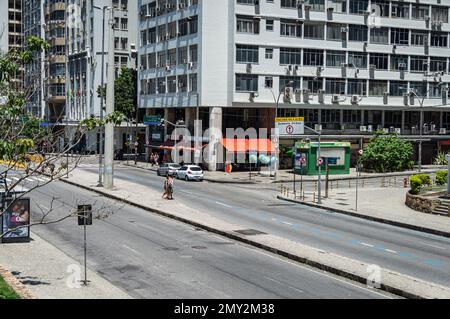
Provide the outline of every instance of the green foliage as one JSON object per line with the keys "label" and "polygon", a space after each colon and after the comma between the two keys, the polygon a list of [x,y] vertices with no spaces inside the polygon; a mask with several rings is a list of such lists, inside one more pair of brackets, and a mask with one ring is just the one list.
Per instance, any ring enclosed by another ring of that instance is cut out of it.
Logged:
{"label": "green foliage", "polygon": [[360,159],[365,168],[372,169],[379,173],[407,170],[413,168],[413,162],[411,159],[413,152],[413,147],[411,143],[401,139],[395,134],[388,134],[378,130],[375,135],[371,140]]}
{"label": "green foliage", "polygon": [[411,188],[410,193],[414,195],[418,195],[420,192],[423,186],[431,186],[432,182],[431,178],[429,174],[419,174],[411,176],[410,181]]}
{"label": "green foliage", "polygon": [[1,276],[0,277],[0,300],[3,299],[20,299],[20,296],[5,282]]}
{"label": "green foliage", "polygon": [[446,170],[441,170],[436,173],[436,184],[440,186],[445,185],[447,182],[447,177],[448,171]]}
{"label": "green foliage", "polygon": [[125,115],[127,119],[131,119],[136,109],[137,102],[136,98],[137,86],[137,78],[136,73],[134,70],[126,68],[122,68],[118,77],[115,82],[115,110]]}
{"label": "green foliage", "polygon": [[445,155],[447,155],[443,152],[439,152],[437,156],[434,161],[434,164],[437,165],[448,165],[448,163],[446,159],[445,160]]}
{"label": "green foliage", "polygon": [[80,122],[80,127],[85,127],[89,130],[91,130],[97,127],[106,125],[111,123],[115,125],[119,125],[124,121],[126,120],[126,116],[122,113],[118,111],[116,111],[108,115],[102,120],[99,119],[95,117],[91,117]]}

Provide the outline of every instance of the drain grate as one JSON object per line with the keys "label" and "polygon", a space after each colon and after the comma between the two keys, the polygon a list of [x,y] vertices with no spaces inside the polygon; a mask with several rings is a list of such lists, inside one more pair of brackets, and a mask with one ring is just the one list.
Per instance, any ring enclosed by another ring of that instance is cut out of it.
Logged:
{"label": "drain grate", "polygon": [[169,251],[178,251],[179,249],[180,248],[172,247],[165,247],[162,249]]}
{"label": "drain grate", "polygon": [[235,230],[235,232],[245,235],[249,235],[247,236],[253,235],[266,234],[266,233],[253,229],[246,229],[242,230]]}
{"label": "drain grate", "polygon": [[191,248],[196,249],[207,249],[207,247],[203,246],[191,246]]}

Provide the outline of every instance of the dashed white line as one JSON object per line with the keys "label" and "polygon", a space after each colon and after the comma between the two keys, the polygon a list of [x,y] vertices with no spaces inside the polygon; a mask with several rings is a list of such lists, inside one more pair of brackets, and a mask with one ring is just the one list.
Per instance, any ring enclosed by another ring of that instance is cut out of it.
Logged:
{"label": "dashed white line", "polygon": [[219,202],[216,201],[215,203],[222,206],[229,208],[232,208],[232,206]]}
{"label": "dashed white line", "polygon": [[443,250],[447,249],[444,247],[434,245],[426,243],[422,243],[422,244],[432,247],[437,248]]}
{"label": "dashed white line", "polygon": [[282,223],[290,226],[293,226],[294,224],[287,222],[283,221]]}
{"label": "dashed white line", "polygon": [[371,247],[373,248],[375,246],[373,245],[361,242],[360,244],[364,246]]}
{"label": "dashed white line", "polygon": [[388,249],[385,249],[385,251],[392,253],[397,254],[397,251],[392,250]]}
{"label": "dashed white line", "polygon": [[124,244],[124,245],[121,246],[124,247],[124,248],[133,252],[136,254],[140,255],[141,257],[142,255],[142,254],[134,249]]}

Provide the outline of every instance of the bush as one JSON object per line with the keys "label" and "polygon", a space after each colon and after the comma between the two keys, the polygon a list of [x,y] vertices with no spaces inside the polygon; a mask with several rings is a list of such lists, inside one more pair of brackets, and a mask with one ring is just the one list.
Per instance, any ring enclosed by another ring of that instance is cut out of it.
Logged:
{"label": "bush", "polygon": [[432,182],[431,178],[429,174],[419,174],[411,176],[410,181],[411,188],[410,193],[414,195],[418,195],[424,185],[429,186],[431,186]]}
{"label": "bush", "polygon": [[447,182],[447,177],[448,171],[446,170],[441,170],[443,171],[438,171],[436,174],[436,184],[440,186],[445,185]]}
{"label": "bush", "polygon": [[437,165],[448,165],[448,163],[446,159],[445,160],[445,155],[447,155],[443,152],[439,152],[437,156],[434,160],[434,164]]}
{"label": "bush", "polygon": [[379,130],[371,140],[360,159],[365,168],[374,170],[379,173],[397,171],[401,171],[407,169],[411,169],[413,165],[413,161],[411,159],[413,152],[413,147],[411,143],[404,140],[393,134],[387,134]]}

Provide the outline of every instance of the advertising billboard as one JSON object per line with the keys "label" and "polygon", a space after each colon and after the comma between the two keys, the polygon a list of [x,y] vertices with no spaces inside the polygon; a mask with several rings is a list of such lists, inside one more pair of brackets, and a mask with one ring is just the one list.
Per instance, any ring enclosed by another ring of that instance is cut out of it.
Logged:
{"label": "advertising billboard", "polygon": [[7,208],[3,215],[1,219],[2,229],[2,234],[4,234],[2,241],[6,243],[11,242],[28,242],[30,239],[30,231],[29,227],[30,221],[30,198],[21,198],[19,199],[15,199],[11,201],[6,204]]}

